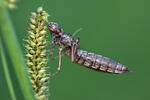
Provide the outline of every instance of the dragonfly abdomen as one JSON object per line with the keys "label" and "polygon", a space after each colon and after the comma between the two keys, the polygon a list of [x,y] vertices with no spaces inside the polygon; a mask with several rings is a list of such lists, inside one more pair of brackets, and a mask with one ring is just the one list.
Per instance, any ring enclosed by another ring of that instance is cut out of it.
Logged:
{"label": "dragonfly abdomen", "polygon": [[78,51],[76,56],[76,60],[75,62],[86,67],[91,69],[100,71],[104,72],[113,73],[119,73],[117,74],[122,73],[129,73],[130,71],[123,65],[119,63],[118,63],[115,61],[103,56],[92,53],[88,53],[87,51],[79,50]]}

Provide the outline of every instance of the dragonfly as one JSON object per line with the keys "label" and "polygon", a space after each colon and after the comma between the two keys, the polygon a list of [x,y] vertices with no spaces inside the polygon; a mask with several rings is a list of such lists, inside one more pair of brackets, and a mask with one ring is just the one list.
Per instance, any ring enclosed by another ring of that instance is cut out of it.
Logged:
{"label": "dragonfly", "polygon": [[91,69],[108,73],[120,74],[123,73],[132,73],[126,66],[115,61],[107,57],[105,57],[101,55],[96,54],[87,52],[88,51],[81,50],[79,47],[79,43],[80,39],[79,38],[75,39],[74,37],[77,32],[76,32],[72,35],[69,33],[64,31],[61,26],[54,22],[48,22],[47,24],[48,28],[51,33],[52,39],[52,48],[49,54],[50,56],[54,53],[56,45],[59,45],[59,51],[58,60],[59,58],[58,64],[57,71],[50,76],[52,77],[54,76],[60,71],[61,67],[62,52],[64,52],[64,54],[70,58],[72,63],[76,63]]}

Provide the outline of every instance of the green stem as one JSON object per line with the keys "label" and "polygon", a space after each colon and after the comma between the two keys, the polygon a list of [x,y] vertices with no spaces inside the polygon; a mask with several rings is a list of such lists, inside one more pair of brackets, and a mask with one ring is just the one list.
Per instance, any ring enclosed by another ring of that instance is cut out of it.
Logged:
{"label": "green stem", "polygon": [[16,100],[16,98],[13,86],[11,80],[8,68],[7,62],[5,61],[7,61],[5,57],[5,51],[4,53],[2,42],[0,37],[0,52],[1,56],[2,64],[4,71],[4,72],[6,79],[9,90],[11,97],[12,100]]}
{"label": "green stem", "polygon": [[23,56],[24,57],[22,53],[18,43],[17,40],[14,29],[13,28],[8,12],[5,6],[5,0],[0,0],[0,26],[1,32],[0,34],[4,41],[5,45],[7,48],[7,50],[12,62],[16,75],[21,88],[21,90],[23,94],[25,99],[28,100],[32,100],[34,99],[33,94],[31,87],[31,85],[29,83],[29,79],[27,78],[27,74],[25,70],[25,68],[27,68],[25,64],[24,60]]}

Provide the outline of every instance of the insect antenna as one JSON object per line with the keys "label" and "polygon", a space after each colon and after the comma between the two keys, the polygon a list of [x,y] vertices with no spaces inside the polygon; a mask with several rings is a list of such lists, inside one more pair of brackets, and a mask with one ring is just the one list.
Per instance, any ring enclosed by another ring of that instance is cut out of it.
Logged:
{"label": "insect antenna", "polygon": [[77,29],[73,34],[72,37],[73,37],[79,32],[83,30],[83,28],[81,28]]}

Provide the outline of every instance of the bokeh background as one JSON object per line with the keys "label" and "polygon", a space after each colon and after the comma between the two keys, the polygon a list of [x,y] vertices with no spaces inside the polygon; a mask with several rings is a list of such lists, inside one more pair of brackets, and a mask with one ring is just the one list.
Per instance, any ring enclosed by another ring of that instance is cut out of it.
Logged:
{"label": "bokeh background", "polygon": [[[44,10],[46,10],[51,16],[48,21],[54,21],[61,25],[66,32],[70,32],[71,34],[76,30],[82,27],[84,30],[77,34],[74,38],[80,38],[80,48],[84,50],[105,56],[113,59],[125,65],[135,73],[131,74],[123,74],[117,75],[94,71],[73,63],[71,63],[69,57],[63,57],[62,61],[62,65],[61,72],[57,76],[52,79],[49,84],[50,93],[49,99],[52,100],[150,100],[150,64],[150,1],[148,0],[19,0],[17,4],[17,10],[10,10],[10,16],[17,34],[18,40],[23,51],[25,51],[23,45],[24,44],[22,40],[28,36],[26,30],[28,26],[28,19],[31,13],[36,10],[39,6],[43,6]],[[0,79],[1,77],[0,86],[0,100],[11,100],[6,83],[4,76],[3,70],[0,70]],[[54,61],[49,61],[48,67],[49,72],[54,72],[57,67],[58,59]],[[16,78],[14,76],[13,84],[16,84],[15,87],[19,94],[19,89],[17,90]],[[58,55],[58,49],[56,49],[55,56]],[[18,95],[18,97],[21,100],[22,95]],[[50,42],[51,40],[50,36],[49,38]],[[13,75],[13,73],[10,74]]]}

